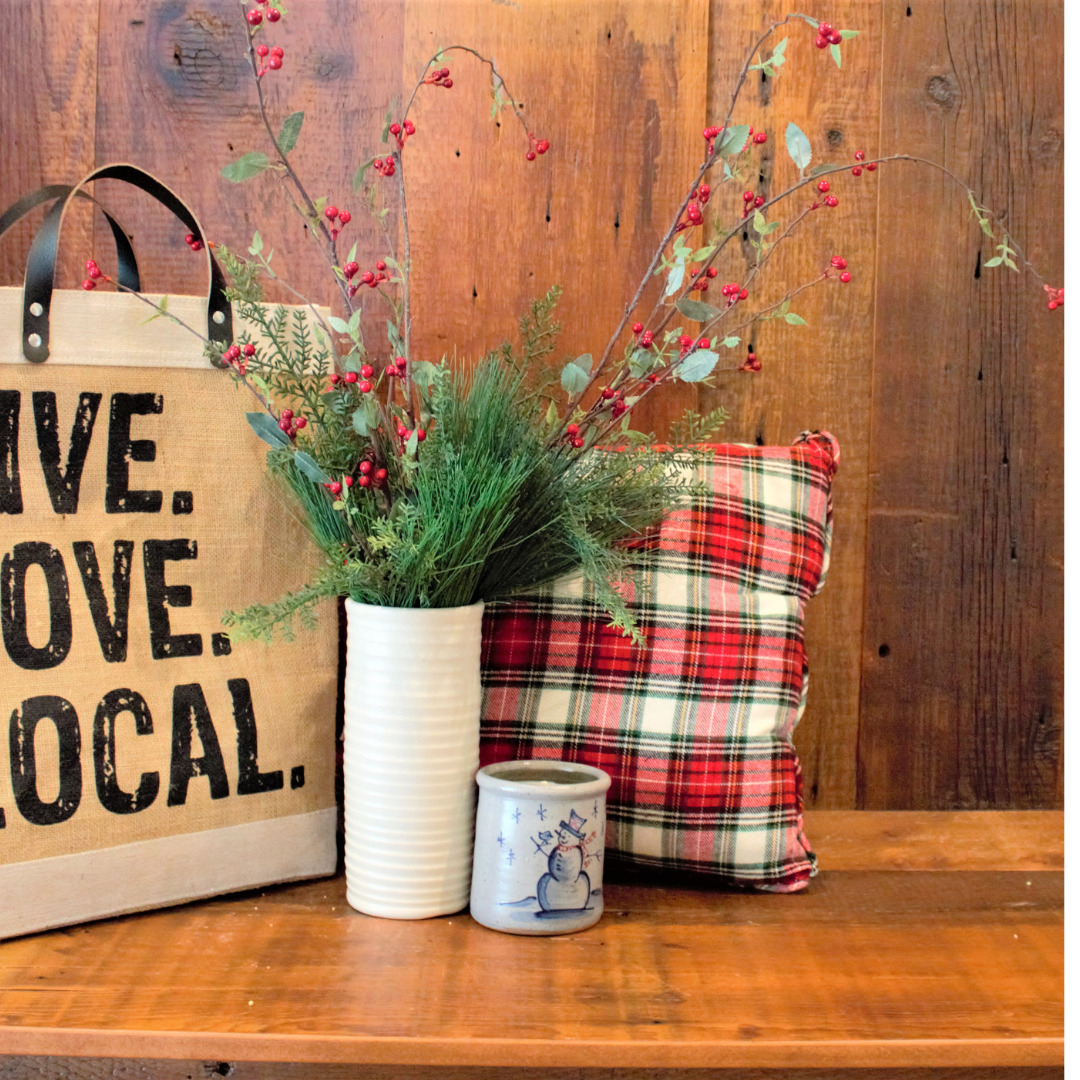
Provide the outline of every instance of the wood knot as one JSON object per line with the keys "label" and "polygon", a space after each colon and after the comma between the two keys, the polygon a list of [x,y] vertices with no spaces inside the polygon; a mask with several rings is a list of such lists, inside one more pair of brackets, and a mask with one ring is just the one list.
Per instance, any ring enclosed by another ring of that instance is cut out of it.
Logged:
{"label": "wood knot", "polygon": [[927,93],[934,102],[946,109],[952,109],[959,100],[960,94],[959,88],[948,75],[935,75],[928,80],[926,86]]}

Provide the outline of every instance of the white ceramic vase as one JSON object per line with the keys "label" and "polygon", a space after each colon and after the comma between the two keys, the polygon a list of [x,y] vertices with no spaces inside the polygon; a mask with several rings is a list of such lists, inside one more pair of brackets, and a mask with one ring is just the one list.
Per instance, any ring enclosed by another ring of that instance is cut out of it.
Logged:
{"label": "white ceramic vase", "polygon": [[475,777],[479,764],[480,658],[483,603],[458,608],[412,609],[365,605],[346,599],[348,626],[344,734],[345,855],[348,903],[360,912],[385,918],[418,919],[459,912],[469,901],[476,796]]}

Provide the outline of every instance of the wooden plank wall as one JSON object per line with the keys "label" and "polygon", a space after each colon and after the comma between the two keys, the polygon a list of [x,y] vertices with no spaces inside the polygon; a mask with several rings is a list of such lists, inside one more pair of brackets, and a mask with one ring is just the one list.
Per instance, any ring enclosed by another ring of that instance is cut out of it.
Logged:
{"label": "wooden plank wall", "polygon": [[[1031,282],[980,267],[989,255],[961,197],[930,172],[908,164],[837,182],[840,207],[820,212],[761,284],[766,297],[806,281],[837,252],[849,260],[853,283],[815,289],[798,300],[808,328],[763,324],[750,334],[765,367],[757,377],[727,372],[699,395],[688,387],[647,418],[658,428],[688,404],[727,405],[729,441],[787,442],[804,428],[828,428],[841,440],[843,460],[836,484],[837,541],[829,583],[807,612],[812,669],[811,703],[797,735],[809,806],[824,808],[1022,808],[1060,805],[1063,655],[1063,319],[1048,314]],[[285,68],[266,83],[273,114],[307,111],[296,162],[314,192],[351,206],[347,183],[356,164],[377,147],[382,118],[435,46],[466,42],[494,55],[552,153],[527,165],[519,129],[489,121],[486,74],[454,60],[455,89],[422,96],[408,174],[415,235],[415,296],[421,348],[472,355],[508,336],[525,301],[559,282],[566,352],[599,351],[701,152],[701,127],[722,121],[734,77],[762,25],[785,12],[778,0],[299,0],[275,37],[286,46]],[[1063,269],[1063,4],[1049,0],[810,0],[807,12],[859,31],[839,72],[803,23],[791,26],[787,65],[777,83],[751,82],[735,116],[769,135],[753,187],[768,195],[794,175],[780,143],[788,119],[808,132],[819,160],[848,161],[855,150],[921,153],[968,177],[1055,285]],[[72,180],[96,162],[135,161],[184,194],[215,239],[239,245],[259,226],[291,282],[320,301],[331,293],[299,225],[271,180],[233,187],[218,176],[225,162],[261,145],[252,89],[244,73],[237,1],[9,0],[1,75],[0,204],[42,183]],[[148,289],[177,292],[202,289],[198,268],[168,215],[104,183],[98,190],[134,234]],[[84,212],[65,235],[64,284],[75,285],[80,261],[92,252],[107,266],[106,234]],[[0,247],[0,285],[21,283],[28,229]],[[377,228],[360,212],[349,226],[370,263],[377,255]],[[732,252],[719,280],[743,276],[747,251]],[[740,193],[728,188],[709,208],[730,213]]]}

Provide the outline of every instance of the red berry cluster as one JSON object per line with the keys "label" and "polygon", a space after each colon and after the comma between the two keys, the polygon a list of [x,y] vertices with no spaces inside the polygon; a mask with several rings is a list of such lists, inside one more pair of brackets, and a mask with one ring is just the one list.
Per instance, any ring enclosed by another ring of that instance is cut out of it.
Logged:
{"label": "red berry cluster", "polygon": [[330,232],[332,241],[336,240],[341,231],[351,220],[351,213],[345,210],[340,210],[335,206],[330,205],[325,208],[324,215],[331,224]]}
{"label": "red berry cluster", "polygon": [[676,232],[696,226],[702,225],[703,221],[702,207],[707,204],[711,195],[711,189],[708,184],[701,184],[690,192],[689,201],[685,211],[685,215],[680,221],[676,228]]}
{"label": "red berry cluster", "polygon": [[653,332],[650,330],[644,330],[642,333],[642,323],[635,323],[633,326],[633,333],[640,334],[639,345],[642,347],[647,348],[651,347],[653,340]]}
{"label": "red berry cluster", "polygon": [[[257,7],[249,10],[246,16],[248,23],[253,27],[259,26],[263,20],[263,14]],[[266,13],[266,20],[270,23],[277,23],[281,18],[282,12],[277,8],[268,6]],[[269,5],[269,0],[254,0],[260,7]]]}
{"label": "red berry cluster", "polygon": [[525,156],[528,161],[532,161],[536,159],[537,155],[544,155],[550,147],[550,142],[546,139],[537,139],[533,133],[527,132],[530,146]]}
{"label": "red berry cluster", "polygon": [[[412,432],[408,429],[404,423],[399,423],[396,430],[400,444],[400,452],[404,454],[405,445],[411,436]],[[427,432],[422,428],[416,428],[417,441],[422,442],[426,440]]]}
{"label": "red berry cluster", "polygon": [[704,129],[702,133],[703,137],[706,141],[707,156],[711,157],[713,153],[715,140],[720,134],[722,129],[716,126],[709,126]]}
{"label": "red berry cluster", "polygon": [[761,370],[761,363],[756,354],[752,351],[748,353],[745,363],[741,366],[741,370],[748,372],[757,372]]}
{"label": "red berry cluster", "polygon": [[[619,419],[628,409],[626,402],[622,399],[622,395],[621,391],[609,386],[602,389],[601,394],[601,399],[606,402],[610,403],[610,407],[613,419]],[[575,438],[573,445],[577,446],[579,444]],[[576,425],[572,425],[575,429],[576,435]]]}
{"label": "red berry cluster", "polygon": [[824,49],[831,45],[840,45],[842,38],[840,32],[827,22],[821,22],[818,27],[815,44],[818,49]]}
{"label": "red berry cluster", "polygon": [[758,144],[762,144],[767,141],[767,135],[763,132],[755,132],[753,126],[748,127],[748,137],[742,148],[741,152],[745,152],[750,147],[751,143]]}
{"label": "red berry cluster", "polygon": [[745,190],[742,197],[744,203],[743,218],[748,217],[752,211],[763,206],[766,201],[764,195],[755,195],[751,190]]}
{"label": "red berry cluster", "polygon": [[107,276],[102,273],[93,258],[86,261],[85,266],[87,273],[87,278],[83,280],[81,287],[87,291],[92,291],[96,286],[99,280],[110,280]]}
{"label": "red berry cluster", "polygon": [[[840,281],[845,284],[851,281],[852,275],[847,270],[847,262],[845,258],[837,255],[832,257],[830,264],[832,268],[840,271],[838,276]],[[828,276],[829,271],[827,270],[825,276]]]}
{"label": "red berry cluster", "polygon": [[188,233],[185,237],[185,242],[193,252],[197,252],[203,249],[203,243],[194,233]]}
{"label": "red berry cluster", "polygon": [[346,277],[350,282],[347,291],[349,297],[354,296],[361,284],[374,288],[390,279],[385,261],[379,260],[375,265],[375,271],[366,270],[360,276],[358,281],[352,280],[359,272],[359,265],[355,262],[349,262],[342,269]]}
{"label": "red berry cluster", "polygon": [[748,295],[748,290],[741,287],[737,282],[734,282],[723,285],[721,291],[722,295],[728,298],[727,306],[729,307],[738,301],[747,299]]}
{"label": "red berry cluster", "polygon": [[709,285],[709,279],[714,279],[718,274],[717,268],[710,266],[703,271],[693,270],[693,280],[689,291],[694,291],[707,292]]}
{"label": "red berry cluster", "polygon": [[336,387],[342,382],[348,385],[356,385],[358,390],[364,394],[370,393],[374,387],[372,380],[374,369],[371,364],[364,364],[359,368],[359,373],[352,371],[347,372],[342,376],[335,373],[330,374],[329,381],[332,387]]}
{"label": "red berry cluster", "polygon": [[291,439],[295,440],[297,431],[307,426],[307,420],[302,416],[295,416],[292,410],[288,409],[284,409],[281,414],[278,426]]}
{"label": "red berry cluster", "polygon": [[390,177],[394,175],[396,170],[394,160],[392,156],[387,156],[385,159],[377,158],[373,161],[373,166],[376,172],[385,177]]}
{"label": "red berry cluster", "polygon": [[388,378],[400,377],[404,377],[406,372],[407,364],[405,357],[400,356],[395,358],[394,363],[386,366],[385,373]]}
{"label": "red berry cluster", "polygon": [[452,88],[453,84],[448,68],[443,67],[430,72],[425,77],[423,81],[424,85],[435,85],[442,86],[448,89]]}
{"label": "red berry cluster", "polygon": [[256,72],[256,77],[260,79],[270,70],[278,70],[282,67],[284,51],[280,46],[269,47],[261,42],[255,50],[261,61]]}
{"label": "red berry cluster", "polygon": [[406,120],[403,125],[396,122],[391,124],[388,130],[390,135],[394,137],[397,143],[399,150],[402,149],[408,137],[415,133],[415,127],[412,121]]}
{"label": "red berry cluster", "polygon": [[[240,375],[246,375],[248,361],[257,354],[255,344],[247,343],[242,347],[233,343],[223,354],[223,359],[230,364],[235,364]],[[297,426],[302,427],[307,425],[305,420]],[[293,414],[289,411],[290,420]],[[287,427],[281,429],[287,431]]]}
{"label": "red berry cluster", "polygon": [[584,445],[584,440],[579,433],[580,429],[578,424],[574,423],[567,424],[565,436],[566,441],[575,448],[580,450]]}
{"label": "red berry cluster", "polygon": [[1048,285],[1043,285],[1048,297],[1048,309],[1052,311],[1064,306],[1064,288],[1056,289]]}
{"label": "red berry cluster", "polygon": [[[877,166],[877,162],[868,162],[865,166],[858,164],[852,168],[852,175],[857,177],[861,175],[864,169],[869,172],[876,171]],[[860,150],[855,152],[854,157],[856,162],[862,163],[865,159],[865,152]]]}

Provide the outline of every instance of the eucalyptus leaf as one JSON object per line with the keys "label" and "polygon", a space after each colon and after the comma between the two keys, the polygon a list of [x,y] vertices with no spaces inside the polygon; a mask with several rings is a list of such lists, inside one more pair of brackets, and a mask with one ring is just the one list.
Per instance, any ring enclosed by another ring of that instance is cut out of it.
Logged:
{"label": "eucalyptus leaf", "polygon": [[387,322],[387,328],[388,340],[395,356],[404,355],[405,351],[404,344],[397,327],[395,323],[388,319]]}
{"label": "eucalyptus leaf", "polygon": [[253,236],[252,242],[248,252],[255,257],[263,250],[263,241],[258,231],[256,231]]}
{"label": "eucalyptus leaf", "polygon": [[722,340],[721,344],[730,349],[738,345],[741,339],[737,336],[727,336]]}
{"label": "eucalyptus leaf", "polygon": [[984,268],[991,268],[1002,264],[1003,260],[1003,256],[997,256],[988,260],[982,264]]}
{"label": "eucalyptus leaf", "polygon": [[410,373],[413,380],[420,386],[429,386],[435,383],[437,376],[437,368],[435,364],[429,361],[413,361],[410,366]]}
{"label": "eucalyptus leaf", "polygon": [[859,31],[853,30],[845,30],[839,30],[842,40],[849,40],[854,38],[859,35]]}
{"label": "eucalyptus leaf", "polygon": [[839,45],[830,45],[830,53],[838,68],[842,67],[841,51]]}
{"label": "eucalyptus leaf", "polygon": [[417,452],[419,443],[418,434],[418,429],[414,429],[409,435],[405,445],[405,453],[410,457],[415,457]]}
{"label": "eucalyptus leaf", "polygon": [[796,325],[803,326],[807,325],[806,321],[796,313],[788,311],[784,316],[786,322],[791,325]]}
{"label": "eucalyptus leaf", "polygon": [[670,272],[665,290],[665,296],[670,296],[677,292],[682,285],[685,275],[685,265],[681,262],[672,267]]}
{"label": "eucalyptus leaf", "polygon": [[267,383],[257,374],[251,373],[247,376],[253,384],[262,392],[265,397],[269,399],[271,396],[271,392]]}
{"label": "eucalyptus leaf", "polygon": [[716,250],[715,245],[709,245],[700,248],[693,252],[691,256],[691,261],[696,262],[702,262],[709,258]]}
{"label": "eucalyptus leaf", "polygon": [[332,328],[340,334],[347,335],[350,333],[349,323],[339,317],[331,315],[329,321]]}
{"label": "eucalyptus leaf", "polygon": [[741,152],[749,136],[749,125],[739,124],[726,129],[720,137],[719,156],[727,156]]}
{"label": "eucalyptus leaf", "polygon": [[701,381],[711,373],[718,363],[719,355],[711,350],[696,350],[688,355],[676,368],[676,377],[682,381],[689,383]]}
{"label": "eucalyptus leaf", "polygon": [[352,313],[347,325],[347,331],[354,340],[358,337],[361,313],[359,308]]}
{"label": "eucalyptus leaf", "polygon": [[224,167],[221,171],[221,175],[227,180],[234,183],[239,183],[247,180],[259,174],[270,166],[270,160],[264,152],[255,151],[244,155],[236,161]]}
{"label": "eucalyptus leaf", "polygon": [[248,423],[258,437],[274,447],[288,447],[291,442],[288,436],[280,428],[272,416],[263,412],[248,412],[246,416]]}
{"label": "eucalyptus leaf", "polygon": [[291,114],[283,122],[277,141],[282,152],[287,154],[295,148],[304,120],[304,112],[300,111]]}
{"label": "eucalyptus leaf", "polygon": [[319,465],[311,455],[303,451],[297,451],[294,456],[294,460],[298,469],[311,480],[318,483],[329,483],[331,478]]}
{"label": "eucalyptus leaf", "polygon": [[362,437],[369,437],[374,426],[370,421],[369,412],[366,401],[352,413],[352,425],[355,432]]}
{"label": "eucalyptus leaf", "polygon": [[364,182],[366,171],[373,163],[376,158],[372,157],[361,164],[354,173],[352,180],[352,189],[354,193],[358,193]]}
{"label": "eucalyptus leaf", "polygon": [[593,363],[593,356],[589,353],[578,355],[572,362],[583,370],[587,374],[591,374]]}
{"label": "eucalyptus leaf", "polygon": [[704,302],[687,298],[681,298],[675,305],[679,312],[698,323],[705,323],[715,318],[721,314],[720,310]]}
{"label": "eucalyptus leaf", "polygon": [[639,379],[646,375],[653,368],[655,361],[655,355],[651,350],[644,348],[637,348],[632,355],[629,362],[629,370],[634,377]]}
{"label": "eucalyptus leaf", "polygon": [[803,131],[793,122],[789,122],[785,132],[785,144],[790,156],[797,168],[801,171],[808,167],[812,157],[812,151],[810,141]]}
{"label": "eucalyptus leaf", "polygon": [[563,367],[561,378],[561,385],[568,394],[573,395],[581,393],[588,386],[589,374],[573,360]]}

